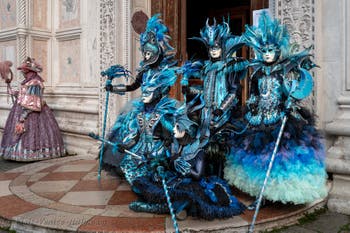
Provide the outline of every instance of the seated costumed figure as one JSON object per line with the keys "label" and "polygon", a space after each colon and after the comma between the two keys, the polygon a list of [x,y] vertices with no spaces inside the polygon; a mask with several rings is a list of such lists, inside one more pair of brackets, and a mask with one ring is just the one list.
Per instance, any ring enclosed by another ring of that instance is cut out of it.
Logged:
{"label": "seated costumed figure", "polygon": [[173,204],[174,211],[178,219],[183,219],[188,215],[209,220],[217,218],[228,218],[242,213],[245,207],[233,196],[227,183],[223,180],[215,176],[205,178],[205,172],[206,160],[203,148],[201,148],[199,137],[199,132],[197,123],[189,119],[188,115],[200,110],[200,106],[191,104],[196,103],[196,97],[185,106],[180,107],[175,114],[174,139],[170,150],[172,155],[168,160],[168,164],[164,173],[165,180],[167,180],[168,194],[165,193],[160,178],[156,178],[152,176],[144,176],[134,180],[133,184],[134,190],[138,190],[140,199],[129,206],[134,210],[141,212],[148,212],[160,214],[169,213],[166,194],[168,195]]}
{"label": "seated costumed figure", "polygon": [[[134,100],[131,109],[126,114],[122,125],[117,121],[116,126],[112,129],[112,133],[115,137],[118,149],[122,154],[123,159],[120,165],[127,181],[132,185],[136,177],[153,175],[156,171],[157,166],[163,165],[164,160],[166,164],[167,157],[166,152],[171,143],[173,123],[173,116],[177,105],[177,101],[167,97],[168,90],[175,82],[177,77],[175,71],[172,69],[165,68],[165,69],[156,74],[145,77],[144,81],[141,87],[142,91],[142,101],[138,100]],[[141,157],[136,159],[133,153]]]}
{"label": "seated costumed figure", "polygon": [[[154,78],[165,75],[160,73],[167,72],[167,69],[174,69],[177,62],[174,58],[174,50],[168,42],[170,38],[167,34],[168,29],[159,18],[159,14],[156,14],[148,20],[145,31],[140,36],[140,43],[143,59],[140,63],[137,75],[132,84],[128,85],[121,84],[115,85],[110,84],[106,86],[106,91],[122,95],[126,92],[137,90],[140,86],[149,85],[145,83],[148,82],[150,78],[154,77]],[[123,108],[121,112],[118,116],[115,124],[108,137],[108,140],[112,142],[118,142],[120,139],[125,137],[125,132],[129,131],[123,126],[128,124],[130,114],[129,113],[131,106],[141,100],[134,100]],[[104,148],[103,161],[103,165],[104,169],[115,171],[118,175],[122,175],[123,173],[120,169],[120,163],[123,158],[122,154],[112,148],[114,147],[107,144]],[[167,89],[163,90],[163,94],[167,94],[169,92],[171,84],[169,84]],[[140,101],[139,105],[143,105]],[[144,96],[147,93],[143,93]]]}
{"label": "seated costumed figure", "polygon": [[26,161],[35,161],[49,159],[62,156],[66,153],[59,127],[51,110],[43,99],[43,93],[44,89],[43,80],[38,73],[42,71],[42,66],[37,63],[33,58],[28,57],[24,63],[17,68],[23,73],[25,79],[21,83],[19,91],[15,91],[10,88],[10,83],[12,79],[7,76],[12,73],[11,69],[12,63],[8,61],[0,62],[0,73],[3,79],[8,83],[9,93],[14,96],[13,101],[13,105],[6,122],[0,148],[0,156],[7,160]]}
{"label": "seated costumed figure", "polygon": [[320,134],[314,127],[314,116],[299,104],[300,100],[304,99],[312,92],[313,80],[308,70],[315,66],[310,59],[309,49],[299,52],[294,51],[295,47],[291,46],[289,42],[289,35],[286,27],[277,20],[272,20],[265,12],[260,18],[258,26],[247,26],[244,35],[247,45],[254,49],[256,59],[251,61],[250,66],[254,69],[250,79],[251,84],[250,97],[247,102],[247,112],[244,117],[249,128],[243,134],[237,136],[224,170],[226,180],[232,185],[253,196],[258,196],[262,186],[271,156],[273,152],[284,116],[287,120],[263,196],[267,200],[298,204],[308,203],[320,198],[324,198],[327,194],[326,186],[325,153]]}
{"label": "seated costumed figure", "polygon": [[233,36],[230,31],[229,25],[225,21],[217,25],[215,19],[213,25],[210,26],[207,19],[206,25],[200,32],[200,37],[192,38],[203,42],[208,50],[209,59],[204,62],[204,64],[199,73],[197,67],[199,62],[187,62],[182,68],[185,77],[196,77],[203,80],[203,88],[200,90],[194,88],[188,87],[188,83],[182,80],[184,94],[188,96],[192,96],[200,92],[204,100],[204,105],[200,114],[201,144],[208,144],[206,151],[210,158],[212,166],[211,173],[217,175],[222,176],[223,162],[229,150],[225,143],[227,135],[221,133],[233,119],[236,112],[241,89],[240,84],[240,80],[245,77],[248,62],[241,58],[235,57],[234,53],[243,46],[243,42],[240,37]]}

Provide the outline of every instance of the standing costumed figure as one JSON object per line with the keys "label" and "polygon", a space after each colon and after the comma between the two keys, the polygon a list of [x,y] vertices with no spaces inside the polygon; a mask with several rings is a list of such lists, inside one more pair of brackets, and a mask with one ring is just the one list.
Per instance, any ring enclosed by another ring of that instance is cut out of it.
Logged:
{"label": "standing costumed figure", "polygon": [[[21,70],[25,78],[22,82],[19,91],[11,91],[11,93],[17,97],[8,117],[5,127],[0,149],[0,156],[7,160],[26,161],[32,161],[43,160],[63,156],[65,152],[63,141],[58,125],[52,112],[43,99],[44,80],[37,74],[42,71],[42,67],[32,58],[27,57],[26,61],[17,69]],[[4,79],[9,68],[8,66],[5,70],[0,71],[1,74]]]}
{"label": "standing costumed figure", "polygon": [[[300,100],[304,99],[311,93],[313,86],[313,80],[308,70],[315,66],[310,59],[309,50],[298,52],[293,51],[296,47],[289,45],[289,35],[285,26],[280,24],[278,20],[272,20],[265,12],[260,18],[258,26],[247,26],[244,35],[247,45],[254,49],[256,59],[251,61],[250,65],[254,70],[250,78],[251,85],[250,96],[247,102],[247,112],[244,117],[249,127],[244,134],[235,138],[233,147],[224,171],[226,180],[232,185],[249,194],[257,197],[263,185],[265,189],[262,197],[271,201],[279,201],[284,203],[305,204],[320,198],[324,198],[327,194],[326,186],[325,153],[320,134],[314,127],[314,116],[299,104]],[[272,167],[267,182],[263,184],[273,152],[277,148]],[[278,136],[281,128],[281,137]]]}
{"label": "standing costumed figure", "polygon": [[[233,121],[233,116],[237,110],[236,106],[238,102],[241,90],[240,85],[240,80],[245,77],[248,62],[241,58],[234,57],[234,53],[243,46],[243,42],[240,37],[232,36],[228,23],[224,21],[222,24],[216,24],[215,19],[213,25],[210,26],[207,19],[206,26],[200,32],[201,37],[192,38],[203,42],[208,50],[209,60],[205,61],[202,69],[199,73],[195,68],[196,63],[187,62],[182,69],[185,77],[193,76],[203,80],[203,87],[201,91],[204,101],[204,106],[201,112],[201,121],[200,126],[201,144],[209,144],[206,153],[211,155],[209,164],[213,165],[211,169],[213,174],[221,176],[223,167],[222,162],[229,149],[225,145],[226,137],[220,133],[227,125]],[[187,82],[182,82],[183,86],[183,91],[185,95],[192,96],[198,92],[198,90],[187,86]],[[222,142],[220,146],[218,143]]]}
{"label": "standing costumed figure", "polygon": [[[174,50],[169,43],[170,38],[168,34],[168,28],[162,23],[158,13],[148,20],[145,31],[140,36],[140,43],[143,59],[140,63],[137,75],[132,84],[128,85],[121,84],[117,85],[106,85],[106,91],[122,95],[126,92],[133,91],[143,86],[142,93],[143,97],[148,94],[143,92],[147,89],[145,87],[151,78],[153,83],[157,77],[163,77],[169,68],[171,73],[175,71],[177,62],[174,58]],[[134,100],[126,105],[118,116],[115,124],[108,137],[108,140],[114,142],[120,142],[121,138],[124,138],[126,132],[130,131],[127,128],[125,131],[125,125],[128,125],[130,115],[129,111],[134,111],[133,109],[136,103],[143,106],[142,100],[138,99],[139,100]],[[120,169],[120,163],[123,158],[119,151],[114,150],[112,145],[106,145],[103,157],[104,168],[115,171],[118,175],[122,175],[123,173]],[[167,94],[170,90],[171,83],[166,85],[166,88],[155,98],[160,98]],[[158,81],[156,85],[162,85]],[[166,82],[169,80],[161,80]]]}

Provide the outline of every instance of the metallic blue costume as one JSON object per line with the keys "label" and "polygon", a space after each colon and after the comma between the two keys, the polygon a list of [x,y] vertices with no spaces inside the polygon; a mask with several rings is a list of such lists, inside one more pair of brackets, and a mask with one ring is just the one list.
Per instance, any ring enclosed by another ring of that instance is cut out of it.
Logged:
{"label": "metallic blue costume", "polygon": [[[175,66],[177,62],[174,58],[174,49],[170,46],[168,42],[170,38],[167,34],[168,30],[166,26],[162,22],[158,15],[155,15],[148,20],[146,30],[140,36],[140,43],[143,59],[140,63],[139,71],[133,83],[129,85],[120,84],[118,85],[107,85],[106,90],[114,93],[123,95],[125,92],[137,90],[141,86],[142,98],[147,98],[152,94],[158,98],[157,101],[152,101],[154,105],[161,98],[166,96],[175,81],[175,72],[178,67]],[[124,107],[109,135],[107,140],[118,143],[123,144],[122,140],[132,136],[127,134],[130,130],[124,126],[129,123],[129,119],[135,120],[137,117],[137,111],[143,111],[139,105],[143,106],[142,101],[138,99],[133,101]],[[114,149],[113,146],[107,145],[104,152],[103,161],[104,169],[106,169],[116,173],[121,176],[125,175],[120,168],[120,164],[124,154]],[[166,87],[157,89],[162,82],[169,82]],[[148,121],[160,116],[148,116],[144,119]],[[134,115],[130,115],[130,112],[134,112]],[[141,141],[146,139],[142,137]],[[171,126],[169,130],[173,130]],[[153,132],[149,132],[149,134],[153,134]],[[151,141],[148,137],[147,141]],[[148,143],[148,148],[151,143]]]}
{"label": "metallic blue costume", "polygon": [[[225,181],[214,177],[202,180],[204,155],[202,149],[196,143],[198,139],[198,124],[191,122],[192,129],[190,135],[178,140],[173,138],[173,131],[175,124],[175,119],[184,118],[188,112],[176,113],[177,101],[167,97],[170,87],[175,83],[177,70],[171,52],[172,48],[167,42],[169,37],[165,34],[168,30],[155,15],[148,21],[146,30],[141,36],[141,49],[144,59],[140,64],[141,67],[134,83],[130,85],[107,85],[106,90],[120,94],[141,87],[142,95],[140,99],[133,100],[122,112],[118,117],[109,135],[109,140],[117,146],[108,146],[104,158],[104,162],[111,165],[121,173],[131,185],[133,191],[138,195],[139,199],[128,206],[134,211],[156,213],[168,213],[174,209],[176,213],[186,210],[189,215],[209,219],[230,217],[241,213],[245,207],[230,193],[229,188]],[[204,105],[195,106],[196,111]],[[169,200],[173,203],[173,207],[169,206]],[[180,124],[183,129],[185,124]]]}
{"label": "metallic blue costume", "polygon": [[[200,32],[200,37],[193,38],[205,44],[208,50],[209,60],[205,61],[203,67],[200,67],[201,63],[197,62],[188,62],[181,68],[184,75],[182,82],[186,96],[192,96],[200,92],[204,101],[204,105],[201,111],[200,118],[201,120],[200,125],[201,145],[208,145],[205,153],[210,155],[212,161],[209,164],[208,172],[222,177],[222,161],[224,161],[227,151],[225,143],[219,146],[218,141],[226,142],[227,136],[222,133],[233,120],[235,113],[239,109],[237,105],[240,94],[240,80],[245,77],[247,69],[248,62],[241,58],[233,56],[236,51],[244,45],[241,37],[232,36],[228,23],[224,22],[220,24],[216,24],[215,19],[213,25],[209,25],[208,19],[206,25]],[[187,86],[188,84],[187,78],[192,77],[203,79],[203,86],[201,91]]]}
{"label": "metallic blue costume", "polygon": [[288,120],[285,126],[280,143],[263,197],[267,200],[298,204],[311,202],[319,198],[324,198],[327,194],[325,183],[326,175],[324,160],[325,154],[320,135],[315,128],[312,114],[298,104],[300,100],[308,96],[312,90],[312,78],[308,70],[316,65],[311,62],[309,51],[295,52],[289,42],[289,35],[287,29],[276,20],[272,20],[267,14],[263,14],[257,27],[247,25],[244,37],[247,44],[254,49],[257,58],[251,61],[250,65],[254,70],[250,78],[251,86],[251,94],[247,104],[247,112],[244,117],[249,127],[244,134],[236,137],[224,171],[226,180],[231,184],[253,196],[258,196],[264,180],[269,161],[277,139],[283,116],[288,116]]}

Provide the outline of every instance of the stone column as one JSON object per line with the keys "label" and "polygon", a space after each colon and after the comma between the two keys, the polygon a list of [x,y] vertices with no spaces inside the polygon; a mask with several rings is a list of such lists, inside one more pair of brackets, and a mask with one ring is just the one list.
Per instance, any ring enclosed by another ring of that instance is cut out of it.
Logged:
{"label": "stone column", "polygon": [[[130,70],[135,77],[140,58],[139,43],[139,35],[133,31],[131,23],[132,13],[140,10],[146,12],[146,14],[150,14],[150,0],[135,0],[131,1],[127,0],[118,1],[112,0],[100,0],[100,36],[99,40],[100,46],[100,67],[101,71],[106,69],[112,65],[119,64]],[[108,112],[106,126],[106,130],[110,129],[122,107],[131,99],[139,95],[138,91],[121,96],[114,94],[110,94]],[[106,97],[106,93],[104,89],[106,77],[100,77],[100,83],[99,106],[99,131],[101,134],[102,130],[104,117]],[[128,82],[123,77],[113,81],[113,84],[121,83],[125,84]],[[129,83],[134,80],[129,79]]]}
{"label": "stone column", "polygon": [[17,63],[20,64],[24,61],[28,54],[27,51],[27,39],[28,35],[27,31],[28,27],[28,1],[24,0],[18,0],[16,1],[17,7],[17,55]]}
{"label": "stone column", "polygon": [[345,214],[350,214],[350,79],[349,75],[350,67],[350,9],[350,3],[346,0],[341,0],[336,2],[329,0],[323,0],[322,13],[323,21],[324,55],[324,77],[325,81],[324,92],[326,107],[326,131],[330,140],[331,145],[327,153],[327,168],[329,172],[333,174],[333,186],[329,196],[328,207],[330,210]]}
{"label": "stone column", "polygon": [[[101,0],[100,3],[100,44],[100,71],[104,70],[111,66],[116,64],[116,42],[119,38],[119,33],[117,33],[116,24],[117,23],[116,16],[116,1],[112,0]],[[106,78],[100,77],[99,112],[99,131],[101,134],[103,126],[104,114],[106,111],[109,113],[113,112],[114,101],[113,94],[111,94],[109,99],[108,110],[105,109],[106,97],[106,93],[104,88],[105,84]],[[112,117],[108,117],[106,129],[109,129],[111,118]]]}

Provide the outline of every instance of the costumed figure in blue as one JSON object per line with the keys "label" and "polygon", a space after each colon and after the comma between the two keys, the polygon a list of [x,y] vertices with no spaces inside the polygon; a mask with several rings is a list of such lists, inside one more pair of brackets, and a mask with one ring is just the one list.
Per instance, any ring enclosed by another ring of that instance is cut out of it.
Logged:
{"label": "costumed figure in blue", "polygon": [[[172,201],[175,214],[178,219],[183,219],[188,215],[195,217],[211,220],[217,218],[228,218],[242,213],[246,207],[232,195],[228,184],[223,180],[215,176],[205,177],[205,166],[207,164],[204,151],[200,144],[199,135],[199,125],[188,117],[195,116],[201,105],[193,105],[197,100],[198,96],[186,105],[182,105],[175,114],[174,139],[170,149],[171,155],[168,159],[166,169],[164,175],[167,182],[168,191],[168,195]],[[148,212],[160,214],[169,213],[169,210],[166,199],[166,195],[159,178],[152,176],[144,176],[134,180],[133,184],[134,190],[138,190],[140,200],[129,205],[133,210],[141,212]]]}
{"label": "costumed figure in blue", "polygon": [[[263,196],[264,200],[277,201],[284,203],[305,204],[320,198],[324,198],[327,194],[326,186],[325,153],[320,134],[314,127],[314,116],[300,105],[300,100],[305,98],[311,93],[313,86],[313,80],[308,70],[316,66],[310,60],[309,50],[295,51],[298,47],[290,45],[288,32],[285,26],[280,24],[279,20],[272,20],[267,13],[263,13],[257,26],[246,26],[246,31],[243,35],[248,46],[254,49],[256,59],[251,61],[250,65],[253,69],[250,79],[250,97],[247,102],[247,111],[244,117],[248,125],[246,132],[242,135],[237,136],[224,170],[226,180],[232,185],[253,196],[258,196],[263,183],[270,159],[276,143],[281,125],[285,125],[267,184]],[[283,124],[282,119],[289,119]]]}
{"label": "costumed figure in blue", "polygon": [[[140,63],[137,75],[132,84],[126,85],[122,84],[114,85],[110,84],[106,86],[106,91],[122,95],[126,92],[134,91],[141,86],[143,98],[148,94],[153,93],[153,98],[151,102],[154,104],[169,92],[170,86],[174,83],[168,83],[165,89],[161,90],[162,93],[157,93],[150,92],[150,88],[146,88],[146,86],[153,85],[161,85],[161,83],[154,79],[161,78],[161,81],[168,82],[164,77],[168,75],[172,76],[177,63],[177,62],[174,58],[174,50],[169,43],[170,37],[167,35],[168,29],[162,22],[158,13],[148,20],[145,31],[140,36],[140,42],[143,59]],[[131,130],[127,129],[125,131],[125,125],[129,125],[130,116],[130,112],[143,111],[139,109],[135,109],[135,105],[139,105],[143,108],[143,103],[140,99],[136,99],[124,107],[117,118],[116,122],[108,136],[108,141],[120,143],[126,136],[125,134]],[[116,150],[110,145],[106,145],[105,148],[103,158],[103,166],[105,170],[109,170],[117,173],[118,175],[123,176],[123,173],[120,169],[120,163],[123,158],[123,154]],[[173,71],[168,71],[170,69]]]}
{"label": "costumed figure in blue", "polygon": [[[172,140],[172,131],[174,123],[174,112],[176,111],[177,101],[167,97],[168,88],[175,83],[177,77],[174,69],[165,69],[156,75],[147,76],[142,85],[142,101],[135,100],[131,109],[126,115],[122,125],[117,122],[112,132],[120,132],[120,134],[115,136],[118,140],[116,141],[119,152],[126,153],[120,165],[127,181],[132,185],[136,178],[144,176],[151,176],[155,173],[158,166],[167,166],[167,152]],[[142,158],[135,158],[138,156]]]}
{"label": "costumed figure in blue", "polygon": [[223,163],[225,156],[229,150],[225,143],[227,136],[222,133],[231,123],[239,108],[237,108],[241,89],[240,80],[245,77],[247,68],[247,61],[242,58],[236,57],[233,54],[244,45],[241,37],[234,36],[230,33],[230,29],[228,23],[224,21],[223,23],[217,24],[214,18],[214,24],[210,26],[207,19],[206,25],[200,32],[200,37],[192,38],[203,42],[208,50],[209,59],[204,62],[203,67],[200,67],[200,62],[186,62],[182,68],[185,80],[190,77],[200,78],[203,82],[203,86],[201,90],[192,87],[188,87],[188,82],[182,79],[183,93],[187,96],[192,96],[198,93],[202,94],[204,101],[204,105],[200,115],[201,144],[207,144],[206,153],[209,157],[211,167],[208,172],[222,177]]}

